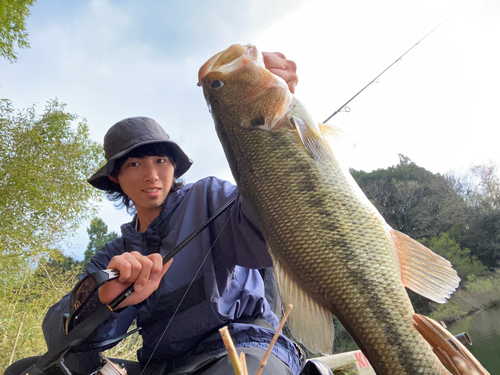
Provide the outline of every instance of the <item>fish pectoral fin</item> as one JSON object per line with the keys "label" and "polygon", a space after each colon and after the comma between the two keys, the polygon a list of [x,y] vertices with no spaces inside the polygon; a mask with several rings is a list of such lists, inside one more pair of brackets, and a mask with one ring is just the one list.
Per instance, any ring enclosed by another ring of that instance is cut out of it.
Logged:
{"label": "fish pectoral fin", "polygon": [[489,373],[465,346],[443,327],[437,322],[423,315],[415,314],[413,317],[413,324],[416,329],[432,347],[434,352],[442,363],[450,370],[453,375],[469,375],[473,374],[480,375],[489,375]]}
{"label": "fish pectoral fin", "polygon": [[331,150],[327,144],[322,137],[318,126],[318,129],[316,129],[312,126],[302,119],[298,117],[292,116],[290,119],[291,124],[295,127],[297,131],[301,141],[304,147],[309,154],[313,159],[318,160],[329,154],[331,154]]}
{"label": "fish pectoral fin", "polygon": [[275,275],[280,292],[284,301],[284,305],[293,304],[293,309],[287,320],[287,326],[294,339],[302,344],[310,351],[314,353],[331,354],[333,351],[334,329],[332,313],[324,307],[320,305],[301,288],[284,269],[270,251],[273,261]]}
{"label": "fish pectoral fin", "polygon": [[442,257],[408,236],[392,229],[391,234],[397,249],[401,267],[402,275],[402,279],[404,286],[429,299],[439,303],[445,303],[459,285],[460,279],[449,261]]}

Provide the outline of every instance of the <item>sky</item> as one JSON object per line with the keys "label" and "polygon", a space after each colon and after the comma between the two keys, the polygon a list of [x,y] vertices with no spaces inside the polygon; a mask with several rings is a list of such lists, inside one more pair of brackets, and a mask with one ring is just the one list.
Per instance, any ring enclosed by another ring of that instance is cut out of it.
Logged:
{"label": "sky", "polygon": [[[359,0],[345,1],[323,0],[258,0],[246,1],[224,0],[201,1],[63,0],[37,0],[27,21],[31,49],[18,50],[18,61],[13,64],[0,59],[0,98],[8,98],[18,110],[35,104],[41,114],[47,101],[56,98],[67,104],[67,110],[87,119],[92,139],[101,142],[108,128],[121,119],[132,116],[148,116],[160,123],[195,162],[184,178],[189,183],[210,175],[233,180],[200,88],[196,86],[198,68],[213,55],[235,43],[256,45],[261,51],[279,51],[298,64],[299,81],[295,94],[318,122],[324,120],[439,24],[443,23],[349,104],[350,111],[339,113],[328,122],[343,129],[356,143],[356,147],[344,155],[350,167],[365,172],[398,164],[400,152],[419,165],[435,173],[462,173],[474,165],[500,161],[498,146],[500,122],[499,106],[500,100],[500,2],[496,0]],[[120,225],[131,220],[125,210],[117,211],[111,202],[104,200],[100,205],[99,215],[111,230],[119,232]],[[87,221],[65,245],[65,252],[81,260],[88,241]]]}

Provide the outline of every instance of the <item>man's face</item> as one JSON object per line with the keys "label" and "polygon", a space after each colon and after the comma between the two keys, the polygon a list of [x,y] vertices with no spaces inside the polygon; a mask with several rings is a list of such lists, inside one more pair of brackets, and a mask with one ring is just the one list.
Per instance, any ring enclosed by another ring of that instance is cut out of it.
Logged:
{"label": "man's face", "polygon": [[133,202],[140,219],[144,214],[151,220],[160,213],[162,204],[165,200],[171,188],[174,178],[174,167],[167,156],[147,156],[142,158],[132,157],[128,158],[122,166],[116,180],[111,175],[109,178],[120,184],[122,190]]}

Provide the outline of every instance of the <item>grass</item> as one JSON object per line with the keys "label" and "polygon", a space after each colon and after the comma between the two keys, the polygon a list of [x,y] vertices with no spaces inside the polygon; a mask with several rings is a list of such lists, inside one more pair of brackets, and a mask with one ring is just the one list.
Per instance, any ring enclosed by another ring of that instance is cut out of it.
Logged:
{"label": "grass", "polygon": [[[19,359],[44,354],[47,350],[41,327],[42,322],[49,308],[54,304],[75,285],[81,268],[75,267],[67,270],[41,269],[28,274],[16,283],[6,285],[0,293],[0,360],[0,373],[4,372],[9,365]],[[468,314],[485,309],[500,303],[500,275],[495,274],[487,277],[471,277],[457,290],[446,304],[432,304],[433,311],[429,316],[438,321],[444,321],[448,323]],[[142,337],[137,333],[121,341],[118,345],[104,353],[107,357],[136,360],[136,352],[142,345]],[[338,323],[335,345],[335,352],[342,352],[356,349],[354,342]],[[346,373],[347,369],[339,370],[339,374]]]}
{"label": "grass", "polygon": [[[11,285],[4,289],[0,297],[0,347],[0,373],[4,373],[5,369],[12,363],[22,358],[43,355],[47,349],[41,326],[44,318],[49,308],[60,300],[76,284],[81,268],[57,272],[44,273],[35,272],[16,284]],[[105,356],[112,358],[120,358],[132,360],[136,360],[136,352],[142,345],[142,338],[137,332],[123,340],[116,346],[104,352]]]}
{"label": "grass", "polygon": [[82,271],[79,269],[69,270],[61,270],[57,272],[46,272],[45,268],[41,267],[35,271],[28,271],[22,279],[15,283],[5,285],[0,296],[0,345],[0,373],[4,372],[9,365],[18,359],[45,354],[46,346],[41,327],[44,318],[49,308],[63,297],[66,291],[70,290],[77,281],[77,275]]}

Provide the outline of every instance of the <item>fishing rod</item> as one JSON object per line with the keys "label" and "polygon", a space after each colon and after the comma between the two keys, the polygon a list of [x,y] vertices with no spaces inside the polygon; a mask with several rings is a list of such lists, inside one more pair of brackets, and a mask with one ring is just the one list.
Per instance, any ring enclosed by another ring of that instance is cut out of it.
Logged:
{"label": "fishing rod", "polygon": [[435,27],[423,37],[403,54],[384,70],[359,91],[345,103],[331,115],[325,120],[322,122],[325,123],[328,121],[339,112],[343,109],[355,98],[369,86],[373,83],[396,63],[402,59],[402,58],[422,41],[430,34],[440,26],[447,20],[445,19],[439,24]]}
{"label": "fishing rod", "polygon": [[[65,322],[66,330],[66,335],[52,346],[38,361],[19,375],[41,375],[54,374],[73,375],[64,362],[65,357],[71,352],[86,351],[101,348],[110,343],[117,342],[127,336],[138,331],[138,329],[128,332],[118,338],[107,340],[102,343],[85,344],[85,341],[104,321],[108,319],[123,301],[134,292],[134,284],[130,285],[126,290],[121,293],[109,304],[102,304],[82,322],[78,324],[80,314],[92,295],[98,292],[99,287],[110,281],[119,278],[118,270],[106,269],[89,274],[77,283],[70,296],[70,313]],[[235,195],[204,223],[162,258],[164,265],[212,223],[216,219],[236,202],[239,195]],[[158,237],[160,242],[163,237]]]}

